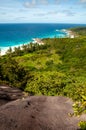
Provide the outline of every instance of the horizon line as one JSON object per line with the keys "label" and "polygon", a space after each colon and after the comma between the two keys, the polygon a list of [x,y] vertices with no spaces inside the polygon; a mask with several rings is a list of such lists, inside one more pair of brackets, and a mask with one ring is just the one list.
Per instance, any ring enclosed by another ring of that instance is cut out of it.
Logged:
{"label": "horizon line", "polygon": [[21,22],[23,23],[19,22],[13,22],[15,23],[10,22],[8,23],[0,23],[1,24],[85,24],[86,26],[86,23],[64,23],[60,22],[62,23],[57,22],[59,23],[55,22],[56,23],[52,22],[53,23],[45,22],[47,23],[43,22],[45,23],[39,22]]}

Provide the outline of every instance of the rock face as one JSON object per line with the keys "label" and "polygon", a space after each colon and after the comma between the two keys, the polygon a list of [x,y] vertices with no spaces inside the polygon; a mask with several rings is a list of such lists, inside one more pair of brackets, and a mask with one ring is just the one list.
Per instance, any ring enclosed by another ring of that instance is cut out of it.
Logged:
{"label": "rock face", "polygon": [[81,116],[80,118],[76,117],[69,117],[68,114],[73,112],[72,107],[72,103],[73,103],[69,98],[61,97],[55,97],[37,96],[33,96],[25,99],[21,99],[8,103],[7,104],[0,107],[0,130],[79,130],[77,124],[79,121],[80,120],[86,120],[86,115]]}
{"label": "rock face", "polygon": [[11,101],[22,98],[24,95],[22,91],[16,88],[12,87],[12,88],[8,86],[5,86],[1,85],[0,88],[0,106],[9,102],[10,101]]}

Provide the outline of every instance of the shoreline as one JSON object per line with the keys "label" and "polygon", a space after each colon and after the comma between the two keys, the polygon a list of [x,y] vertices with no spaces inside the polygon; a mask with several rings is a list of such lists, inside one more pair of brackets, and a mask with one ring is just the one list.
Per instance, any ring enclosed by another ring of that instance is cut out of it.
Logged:
{"label": "shoreline", "polygon": [[[8,49],[11,47],[13,52],[15,47],[22,47],[22,45],[30,44],[32,42],[32,43],[35,43],[38,42],[39,45],[44,44],[41,40],[41,39],[45,39],[46,37],[42,37],[42,38],[33,38],[31,41],[24,43],[23,44],[15,45],[15,46],[9,46],[9,47],[0,47],[1,53],[0,55],[2,56],[5,55]],[[64,35],[60,37],[59,34],[57,38],[65,38],[65,37],[68,37],[69,34],[69,32],[67,31],[67,29],[58,30],[59,31],[63,32],[63,33],[66,33]],[[49,37],[49,38],[52,38],[52,36]],[[53,36],[53,38],[56,36]],[[57,31],[57,30],[56,30]],[[47,38],[48,38],[48,37]]]}
{"label": "shoreline", "polygon": [[25,43],[13,46],[5,47],[0,47],[1,51],[1,56],[5,55],[8,49],[11,48],[13,52],[15,47],[17,47],[15,48],[20,47],[21,49],[22,45],[30,44],[30,42],[26,42],[28,43]]}
{"label": "shoreline", "polygon": [[74,33],[74,32],[69,29],[63,29],[61,30],[67,34],[67,38],[74,38],[78,36]]}

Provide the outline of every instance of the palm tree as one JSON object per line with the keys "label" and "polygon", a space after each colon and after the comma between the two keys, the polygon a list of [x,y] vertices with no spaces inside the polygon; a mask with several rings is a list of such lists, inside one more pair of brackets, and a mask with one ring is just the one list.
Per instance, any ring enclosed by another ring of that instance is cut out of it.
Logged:
{"label": "palm tree", "polygon": [[10,46],[6,53],[7,55],[11,55],[12,53],[12,48]]}
{"label": "palm tree", "polygon": [[1,47],[0,49],[0,58],[1,56]]}

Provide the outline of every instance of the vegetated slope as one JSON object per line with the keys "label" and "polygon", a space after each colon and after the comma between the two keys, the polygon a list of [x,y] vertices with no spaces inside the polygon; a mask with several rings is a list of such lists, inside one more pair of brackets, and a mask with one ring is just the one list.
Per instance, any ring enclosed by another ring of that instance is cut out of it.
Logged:
{"label": "vegetated slope", "polygon": [[32,76],[28,81],[24,90],[34,95],[42,95],[40,94],[47,95],[59,95],[59,94],[71,97],[75,99],[80,99],[81,97],[81,93],[84,93],[85,95],[86,87],[86,71],[85,73],[86,67],[86,39],[81,38],[75,39],[46,39],[45,42],[47,45],[45,49],[42,49],[29,54],[24,55],[19,57],[16,57],[16,60],[20,62],[18,63],[21,65],[31,72]]}
{"label": "vegetated slope", "polygon": [[71,28],[70,30],[81,36],[86,36],[86,27],[78,27],[74,28]]}
{"label": "vegetated slope", "polygon": [[9,84],[22,89],[32,95],[64,95],[70,97],[71,97],[76,100],[80,100],[84,99],[81,97],[85,96],[86,98],[86,37],[82,37],[73,39],[68,38],[56,39],[58,38],[50,39],[45,39],[42,41],[46,44],[44,45],[32,44],[24,46],[23,45],[23,50],[20,50],[20,48],[16,48],[14,53],[13,53],[9,51],[6,56],[2,57],[1,56],[0,64],[2,69],[0,70],[1,72],[1,83],[5,81]]}

